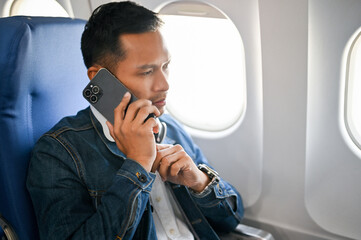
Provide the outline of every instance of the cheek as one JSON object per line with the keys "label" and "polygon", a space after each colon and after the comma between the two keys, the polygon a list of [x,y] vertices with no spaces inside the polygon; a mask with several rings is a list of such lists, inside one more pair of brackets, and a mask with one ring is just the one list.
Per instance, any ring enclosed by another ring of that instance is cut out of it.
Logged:
{"label": "cheek", "polygon": [[150,87],[145,84],[139,84],[135,86],[134,86],[130,89],[134,95],[136,95],[137,98],[142,99],[150,99],[151,95]]}

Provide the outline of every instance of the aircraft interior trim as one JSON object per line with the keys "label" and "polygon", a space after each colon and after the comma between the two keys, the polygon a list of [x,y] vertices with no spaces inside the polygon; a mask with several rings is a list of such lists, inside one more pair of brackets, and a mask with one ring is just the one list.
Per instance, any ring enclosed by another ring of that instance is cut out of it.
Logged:
{"label": "aircraft interior trim", "polygon": [[[167,98],[168,113],[181,122],[217,172],[240,192],[245,209],[244,219],[231,234],[220,235],[220,239],[271,240],[361,240],[361,98],[359,93],[361,88],[361,0],[133,0],[147,8],[159,13],[165,21],[175,16],[174,25],[169,25],[169,33],[164,30],[164,36],[173,52],[169,84],[175,86],[172,97]],[[86,22],[98,6],[116,0],[0,0],[0,236],[2,240],[38,240],[39,235],[30,198],[25,186],[26,173],[31,149],[39,137],[63,117],[75,114],[88,104],[80,93],[88,82],[87,71],[80,53],[80,37]],[[217,31],[216,22],[225,23],[233,31],[234,41]],[[198,43],[197,33],[210,34]],[[182,36],[167,36],[180,31]]]}

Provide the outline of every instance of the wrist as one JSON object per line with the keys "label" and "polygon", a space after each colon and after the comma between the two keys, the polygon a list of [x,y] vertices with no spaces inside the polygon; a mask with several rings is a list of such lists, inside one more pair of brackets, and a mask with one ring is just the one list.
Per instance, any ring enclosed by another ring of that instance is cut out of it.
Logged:
{"label": "wrist", "polygon": [[149,158],[143,158],[135,156],[127,155],[127,158],[131,159],[141,165],[147,172],[151,172],[152,166],[153,161]]}
{"label": "wrist", "polygon": [[195,192],[199,193],[203,191],[209,184],[211,181],[211,180],[208,175],[200,170],[198,170],[199,172],[199,177],[200,179],[197,184],[191,187],[190,188]]}
{"label": "wrist", "polygon": [[204,187],[204,185],[198,185],[197,188],[190,188],[195,192],[201,194],[208,191],[209,187],[215,183],[217,183],[220,181],[219,176],[219,175],[216,171],[205,164],[199,164],[198,166],[198,170],[204,174],[208,179],[207,183]]}

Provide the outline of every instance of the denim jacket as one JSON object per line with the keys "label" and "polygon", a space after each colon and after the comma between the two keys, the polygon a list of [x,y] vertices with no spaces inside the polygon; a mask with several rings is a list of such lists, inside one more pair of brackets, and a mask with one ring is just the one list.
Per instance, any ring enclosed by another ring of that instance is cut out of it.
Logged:
{"label": "denim jacket", "polygon": [[[150,205],[149,196],[156,174],[147,171],[139,164],[133,160],[127,158],[117,147],[115,143],[107,140],[103,133],[101,125],[96,119],[88,107],[74,116],[64,118],[48,132],[41,137],[34,148],[28,171],[27,186],[32,199],[38,223],[41,239],[157,239]],[[184,186],[167,183],[180,207],[191,230],[196,238],[209,240],[218,238],[214,231],[228,232],[235,228],[243,216],[243,207],[241,197],[230,184],[221,179],[219,183],[213,185],[201,194],[195,194]],[[168,130],[165,142],[172,144],[180,144],[196,164],[208,162],[199,149],[178,123],[168,115],[163,115],[160,120],[167,123]]]}

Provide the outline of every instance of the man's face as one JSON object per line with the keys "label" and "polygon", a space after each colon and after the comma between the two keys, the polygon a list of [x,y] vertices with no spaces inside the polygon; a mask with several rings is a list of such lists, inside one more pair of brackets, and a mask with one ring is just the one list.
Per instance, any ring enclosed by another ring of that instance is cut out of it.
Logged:
{"label": "man's face", "polygon": [[138,34],[126,34],[121,36],[121,44],[126,53],[126,57],[118,63],[113,73],[138,99],[149,99],[159,110],[163,114],[165,109],[167,92],[169,88],[168,81],[168,65],[170,61],[170,57],[166,46],[161,34],[157,31]]}

